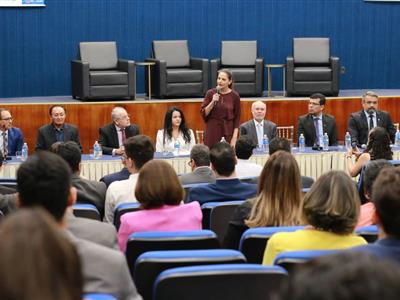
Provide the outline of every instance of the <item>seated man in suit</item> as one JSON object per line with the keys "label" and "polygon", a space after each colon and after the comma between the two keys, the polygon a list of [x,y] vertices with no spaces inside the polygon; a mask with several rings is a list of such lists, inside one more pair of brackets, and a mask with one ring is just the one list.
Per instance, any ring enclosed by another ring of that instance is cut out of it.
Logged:
{"label": "seated man in suit", "polygon": [[115,181],[119,181],[128,179],[130,175],[130,173],[126,166],[126,159],[123,155],[122,158],[122,163],[124,166],[120,171],[116,172],[106,175],[101,178],[100,177],[100,182],[104,182],[108,188],[109,185]]}
{"label": "seated man in suit", "polygon": [[49,113],[51,121],[51,124],[45,125],[39,128],[35,150],[49,150],[52,144],[56,142],[60,142],[73,141],[77,143],[80,149],[82,148],[80,141],[79,131],[77,127],[71,124],[65,123],[66,115],[66,110],[64,106],[58,105],[54,105],[49,108]]}
{"label": "seated man in suit", "polygon": [[261,101],[257,101],[252,104],[251,110],[253,117],[253,119],[244,123],[240,125],[240,136],[246,135],[250,136],[254,144],[261,146],[264,135],[268,136],[269,140],[273,139],[276,135],[277,131],[277,127],[275,123],[272,122],[265,119],[267,109],[265,103]]}
{"label": "seated man in suit", "polygon": [[126,139],[139,134],[139,129],[138,125],[132,124],[130,122],[130,118],[127,112],[124,108],[120,107],[115,107],[112,111],[111,115],[113,123],[107,125],[99,129],[99,142],[102,146],[103,154],[111,155],[120,155],[124,154],[124,149],[123,145]]}
{"label": "seated man in suit", "polygon": [[396,129],[392,121],[390,116],[387,112],[378,110],[378,100],[379,96],[375,92],[369,91],[362,96],[362,110],[351,114],[350,118],[348,122],[348,131],[351,135],[352,145],[364,148],[367,143],[368,139],[369,131],[373,128],[378,126],[385,128],[389,135],[392,142],[394,142],[394,138],[396,131]]}
{"label": "seated man in suit", "polygon": [[299,117],[298,122],[298,138],[303,133],[305,140],[305,145],[309,147],[316,146],[322,147],[323,143],[323,137],[326,132],[329,138],[329,146],[338,145],[336,122],[335,118],[333,116],[323,113],[324,107],[325,107],[326,99],[324,95],[319,93],[316,93],[310,96],[308,107],[308,114]]}
{"label": "seated man in suit", "polygon": [[8,156],[15,156],[17,151],[21,151],[24,142],[22,134],[20,129],[12,126],[13,119],[11,114],[8,110],[4,108],[0,108],[0,148],[3,155],[3,160]]}
{"label": "seated man in suit", "polygon": [[258,177],[261,173],[263,166],[249,161],[249,159],[253,153],[253,149],[257,146],[253,142],[250,136],[246,135],[241,137],[237,141],[235,146],[235,150],[237,159],[237,163],[235,168],[236,174],[238,178],[249,177]]}
{"label": "seated man in suit", "polygon": [[244,200],[255,196],[257,191],[257,185],[242,182],[237,178],[235,170],[236,158],[233,148],[227,142],[219,142],[210,149],[210,156],[211,166],[215,173],[217,178],[216,182],[201,186],[191,188],[188,197],[188,202],[197,201],[201,204],[208,202],[217,201]]}
{"label": "seated man in suit", "polygon": [[[19,206],[27,208],[32,207],[41,207],[53,216],[61,229],[65,229],[67,225],[68,219],[65,214],[67,207],[72,205],[76,199],[76,190],[71,184],[71,171],[67,164],[62,158],[55,154],[49,152],[41,151],[31,156],[30,156],[26,162],[22,163],[17,172],[18,194],[18,202]],[[68,230],[64,230],[66,237],[75,245],[81,260],[81,264],[84,282],[84,292],[108,293],[121,300],[140,300],[141,298],[136,289],[131,278],[126,262],[125,256],[120,252],[77,237]]]}
{"label": "seated man in suit", "polygon": [[186,174],[182,174],[179,178],[182,184],[183,185],[187,184],[202,183],[211,183],[215,182],[215,176],[214,172],[210,169],[210,153],[209,148],[205,145],[201,144],[197,144],[191,149],[190,156],[190,165],[193,172]]}

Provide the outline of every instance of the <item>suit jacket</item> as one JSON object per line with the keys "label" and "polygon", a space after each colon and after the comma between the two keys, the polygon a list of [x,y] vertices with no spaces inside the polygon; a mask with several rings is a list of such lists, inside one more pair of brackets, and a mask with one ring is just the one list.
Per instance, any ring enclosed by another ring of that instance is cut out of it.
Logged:
{"label": "suit jacket", "polygon": [[[249,135],[255,145],[258,145],[257,131],[255,126],[254,119],[252,119],[240,125],[240,135]],[[277,132],[277,128],[276,124],[270,121],[266,120],[264,120],[264,134],[266,134],[270,140],[276,137]]]}
{"label": "suit jacket", "polygon": [[[348,124],[348,131],[350,134],[352,139],[352,143],[356,143],[358,147],[364,144],[367,144],[369,131],[368,128],[368,121],[366,116],[364,110],[362,110],[351,114]],[[386,112],[377,110],[376,115],[377,126],[382,127],[386,129],[390,136],[391,141],[394,142],[394,138],[396,131],[396,129],[391,119],[390,115]]]}
{"label": "suit jacket", "polygon": [[100,181],[105,183],[107,187],[113,182],[115,181],[119,181],[128,179],[130,175],[130,173],[126,167],[124,167],[121,171],[110,174],[105,176],[100,179]]}
{"label": "suit jacket", "polygon": [[14,186],[8,186],[0,185],[0,194],[3,195],[9,194],[13,194],[17,193],[16,185]]}
{"label": "suit jacket", "polygon": [[[299,117],[298,122],[298,138],[302,133],[305,138],[305,142],[306,146],[311,147],[317,143],[316,138],[316,131],[313,118],[311,114],[307,114]],[[338,145],[336,122],[335,118],[331,115],[323,114],[322,119],[323,133],[327,133],[329,138],[329,144],[330,146],[334,145]]]}
{"label": "suit jacket", "polygon": [[82,193],[78,193],[78,197],[77,201],[81,203],[87,203],[95,205],[100,212],[102,216],[104,212],[104,208],[105,198],[107,187],[103,182],[99,182],[85,179],[76,174],[72,174],[71,181],[72,179],[72,184],[77,190]]}
{"label": "suit jacket", "polygon": [[[99,135],[100,133],[99,142],[102,146],[103,154],[108,154],[108,155],[112,154],[112,150],[114,149],[118,149],[119,147],[118,136],[114,123],[111,123],[99,129]],[[125,132],[126,138],[128,138],[139,134],[140,132],[138,125],[132,124],[131,125],[125,128]]]}
{"label": "suit jacket", "polygon": [[[35,150],[49,150],[50,146],[56,142],[57,142],[54,126],[52,124],[48,124],[43,126],[39,128],[36,145]],[[77,127],[71,124],[65,123],[64,126],[64,142],[71,141],[75,141],[82,150],[82,147],[80,141],[79,131]]]}
{"label": "suit jacket", "polygon": [[197,168],[191,173],[186,174],[182,174],[179,178],[181,182],[182,185],[188,184],[201,183],[214,183],[216,179],[215,180],[215,175],[213,171],[209,167],[205,166],[202,166]]}
{"label": "suit jacket", "polygon": [[393,237],[387,237],[385,238],[379,239],[373,243],[353,248],[352,251],[364,251],[374,255],[380,259],[389,260],[398,264],[400,263],[400,239]]}
{"label": "suit jacket", "polygon": [[16,151],[21,151],[22,147],[24,142],[22,133],[20,129],[18,128],[13,127],[8,130],[8,155],[13,156],[17,155],[16,154]]}

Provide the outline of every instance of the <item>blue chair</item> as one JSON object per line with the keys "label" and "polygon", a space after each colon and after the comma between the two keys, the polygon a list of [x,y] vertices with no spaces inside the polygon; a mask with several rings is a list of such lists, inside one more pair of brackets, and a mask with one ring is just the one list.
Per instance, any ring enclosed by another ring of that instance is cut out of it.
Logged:
{"label": "blue chair", "polygon": [[84,204],[78,203],[73,205],[73,214],[77,217],[87,218],[96,220],[101,221],[101,218],[100,213],[96,207],[94,205],[90,204]]}
{"label": "blue chair", "polygon": [[118,299],[113,296],[108,294],[98,293],[92,293],[88,294],[85,294],[83,299],[86,300],[116,300]]}
{"label": "blue chair", "polygon": [[336,253],[341,250],[306,250],[302,251],[289,251],[278,254],[274,261],[274,265],[279,266],[285,269],[289,274],[293,274],[298,266],[303,263],[315,258]]}
{"label": "blue chair", "polygon": [[263,259],[263,255],[268,241],[271,236],[275,233],[280,232],[291,232],[305,228],[302,226],[289,226],[285,227],[283,226],[281,227],[264,227],[252,228],[245,231],[242,236],[240,242],[239,250],[245,255],[248,262],[253,263],[261,264]]}
{"label": "blue chair", "polygon": [[165,270],[178,267],[200,265],[223,264],[246,263],[246,259],[241,252],[233,250],[223,250],[217,249],[215,250],[188,250],[166,251],[151,251],[140,255],[136,261],[134,273],[134,280],[139,293],[145,300],[152,300],[152,287],[158,275]]}
{"label": "blue chair", "polygon": [[222,245],[226,233],[228,228],[229,222],[231,218],[236,207],[244,202],[244,200],[237,200],[233,201],[217,202],[212,202],[204,203],[201,207],[203,215],[202,223],[203,229],[209,229],[215,232],[217,235],[221,245]]}
{"label": "blue chair", "polygon": [[288,277],[286,271],[279,267],[273,266],[269,267],[265,266],[250,264],[229,264],[225,265],[211,265],[174,268],[162,272],[157,278],[153,288],[154,300],[168,300],[172,299],[189,300],[248,300],[271,299],[278,294],[282,285],[286,283]]}
{"label": "blue chair", "polygon": [[137,232],[129,236],[126,251],[126,256],[129,268],[133,277],[134,273],[134,269],[137,258],[142,254],[149,251],[172,250],[186,250],[209,249],[215,249],[220,248],[216,234],[209,230],[197,230],[193,231],[160,232]]}
{"label": "blue chair", "polygon": [[121,216],[126,213],[140,210],[140,203],[136,202],[130,202],[128,203],[122,203],[116,206],[115,210],[114,211],[114,225],[118,231],[120,224]]}
{"label": "blue chair", "polygon": [[377,226],[375,225],[370,225],[372,226],[367,226],[361,227],[355,230],[355,233],[360,236],[361,236],[369,243],[373,243],[378,239],[378,235],[379,231]]}

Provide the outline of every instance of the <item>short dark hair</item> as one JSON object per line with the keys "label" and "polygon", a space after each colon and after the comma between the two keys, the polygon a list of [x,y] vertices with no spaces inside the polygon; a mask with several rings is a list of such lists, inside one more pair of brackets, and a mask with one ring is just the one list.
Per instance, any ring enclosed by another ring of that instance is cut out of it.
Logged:
{"label": "short dark hair", "polygon": [[59,156],[53,153],[46,151],[40,151],[29,157],[28,160],[21,164],[17,172],[17,188],[20,198],[21,206],[26,207],[44,207],[57,221],[61,221],[67,207],[71,184],[71,170],[65,161]]}
{"label": "short dark hair", "polygon": [[79,171],[79,165],[81,162],[81,151],[77,143],[73,141],[67,141],[69,142],[64,142],[59,144],[57,148],[56,146],[55,153],[60,156],[67,162],[71,169],[71,171],[75,173],[75,172]]}
{"label": "short dark hair", "polygon": [[196,166],[200,167],[201,166],[209,166],[210,164],[210,152],[208,146],[201,144],[195,144],[191,150],[190,155],[190,159],[193,159],[196,165]]}
{"label": "short dark hair", "polygon": [[147,162],[153,159],[155,150],[153,144],[151,140],[148,136],[144,135],[137,135],[127,139],[124,144],[125,153],[128,158],[132,159],[137,169],[139,169]]}
{"label": "short dark hair", "polygon": [[290,142],[288,139],[279,137],[276,137],[272,139],[269,144],[269,155],[271,155],[280,150],[291,153],[291,147]]}
{"label": "short dark hair", "polygon": [[226,176],[230,176],[235,170],[236,158],[233,148],[228,143],[224,142],[220,142],[212,146],[210,150],[210,160],[216,172],[220,175]]}
{"label": "short dark hair", "polygon": [[326,102],[326,99],[325,95],[324,95],[320,93],[315,93],[311,95],[310,98],[311,99],[318,99],[320,100],[319,103],[322,107],[323,104],[324,106]]}
{"label": "short dark hair", "polygon": [[298,269],[289,278],[289,285],[284,284],[281,290],[282,292],[280,299],[285,300],[329,300],[333,299],[350,300],[356,299],[373,300],[377,299],[384,300],[396,299],[400,293],[400,287],[398,280],[400,273],[398,266],[384,260],[380,260],[368,253],[356,251],[342,251],[336,254],[320,257],[299,265]]}
{"label": "short dark hair", "polygon": [[236,142],[235,146],[235,150],[237,158],[246,160],[250,158],[256,146],[250,136],[246,135],[242,136],[240,136],[240,137]]}
{"label": "short dark hair", "polygon": [[376,208],[376,213],[385,232],[389,235],[400,238],[400,220],[399,216],[400,206],[400,167],[394,168],[384,168],[379,174],[372,187],[372,200]]}
{"label": "short dark hair", "polygon": [[375,160],[368,162],[368,163],[365,167],[363,179],[364,194],[365,193],[371,194],[373,184],[377,177],[380,171],[384,168],[391,167],[395,167],[385,159],[377,159],[379,160]]}
{"label": "short dark hair", "polygon": [[57,104],[56,105],[52,105],[49,109],[49,114],[51,117],[52,113],[52,112],[55,107],[59,107],[63,109],[66,115],[67,111],[66,108],[64,106]]}

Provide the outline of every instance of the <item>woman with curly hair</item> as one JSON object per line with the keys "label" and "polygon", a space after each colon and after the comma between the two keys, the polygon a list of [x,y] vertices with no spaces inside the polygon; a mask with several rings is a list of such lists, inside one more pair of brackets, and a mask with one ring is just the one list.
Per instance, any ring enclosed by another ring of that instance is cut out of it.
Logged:
{"label": "woman with curly hair", "polygon": [[[366,149],[362,153],[358,150],[349,149],[346,155],[347,167],[348,174],[353,177],[356,177],[361,171],[361,170],[368,161],[380,159],[392,160],[393,156],[390,146],[391,142],[390,137],[388,133],[384,128],[380,127],[376,127],[371,130],[369,134],[368,141]],[[356,162],[354,163],[352,159],[353,154],[356,156]]]}

